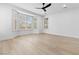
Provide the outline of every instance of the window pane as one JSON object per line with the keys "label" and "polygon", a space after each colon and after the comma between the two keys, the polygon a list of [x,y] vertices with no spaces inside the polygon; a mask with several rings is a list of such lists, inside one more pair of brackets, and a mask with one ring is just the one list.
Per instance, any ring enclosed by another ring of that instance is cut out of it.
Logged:
{"label": "window pane", "polygon": [[48,27],[48,18],[45,18],[44,21],[44,28],[47,29]]}
{"label": "window pane", "polygon": [[33,21],[33,29],[36,29],[37,27],[37,19],[35,18],[34,17],[32,23]]}
{"label": "window pane", "polygon": [[27,23],[27,27],[28,29],[32,29],[32,19],[33,21],[32,16],[27,16],[26,23]]}

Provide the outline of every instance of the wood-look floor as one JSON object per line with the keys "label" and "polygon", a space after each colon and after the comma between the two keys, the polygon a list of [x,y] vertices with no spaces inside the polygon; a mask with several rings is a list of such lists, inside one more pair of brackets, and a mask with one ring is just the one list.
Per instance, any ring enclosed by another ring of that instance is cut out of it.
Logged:
{"label": "wood-look floor", "polygon": [[15,55],[21,54],[24,55],[73,55],[71,54],[76,55],[78,55],[79,53],[79,39],[70,38],[53,35],[45,34],[30,34],[32,35],[27,35],[19,36],[15,38],[9,40],[1,41],[0,42],[0,54],[2,55],[3,54],[8,55],[12,54],[10,55],[14,54],[12,55],[16,54]]}

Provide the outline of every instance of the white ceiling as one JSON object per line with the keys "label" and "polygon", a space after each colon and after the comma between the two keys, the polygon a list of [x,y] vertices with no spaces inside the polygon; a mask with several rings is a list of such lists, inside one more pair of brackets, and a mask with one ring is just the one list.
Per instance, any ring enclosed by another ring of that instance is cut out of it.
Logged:
{"label": "white ceiling", "polygon": [[[48,15],[52,14],[64,11],[69,10],[76,9],[74,8],[79,8],[79,3],[51,3],[53,4],[51,6],[47,8],[47,14],[50,14]],[[42,3],[13,3],[11,4],[21,8],[34,12],[38,14],[43,15],[45,14],[43,10],[39,9],[35,9],[38,7],[42,7]],[[63,8],[63,6],[64,4],[68,7],[67,8]]]}

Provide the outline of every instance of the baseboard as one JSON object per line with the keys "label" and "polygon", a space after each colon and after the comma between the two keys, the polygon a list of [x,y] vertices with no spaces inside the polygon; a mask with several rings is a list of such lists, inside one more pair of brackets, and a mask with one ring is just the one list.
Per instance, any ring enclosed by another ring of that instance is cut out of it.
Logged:
{"label": "baseboard", "polygon": [[48,34],[55,35],[59,36],[66,37],[72,38],[79,39],[79,36],[67,35],[63,34],[53,33],[46,33]]}
{"label": "baseboard", "polygon": [[[58,33],[46,33],[46,34],[50,34],[50,35],[57,35],[57,36],[62,36],[62,37],[70,37],[70,38],[76,38],[76,39],[79,39],[79,36],[73,36],[73,35],[64,35],[64,34],[58,34]],[[12,39],[16,37],[21,35],[13,35],[8,37],[0,38],[0,41],[2,41],[2,40],[9,40],[9,39]],[[41,34],[41,33],[32,33],[32,34]],[[27,34],[28,35],[28,34]],[[22,35],[21,36],[22,36]]]}
{"label": "baseboard", "polygon": [[5,40],[7,40],[15,38],[17,35],[12,35],[14,36],[11,36],[0,38],[0,41]]}

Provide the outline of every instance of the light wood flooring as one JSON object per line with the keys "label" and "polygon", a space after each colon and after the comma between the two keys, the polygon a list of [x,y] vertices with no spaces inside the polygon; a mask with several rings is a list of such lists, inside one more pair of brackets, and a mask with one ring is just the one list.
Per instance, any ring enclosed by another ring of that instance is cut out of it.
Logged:
{"label": "light wood flooring", "polygon": [[1,41],[0,42],[0,55],[4,55],[2,54],[7,55],[73,55],[71,54],[75,55],[78,55],[79,53],[79,39],[77,39],[66,37],[59,36],[55,35],[45,34],[32,34],[28,35],[18,36],[12,39]]}

